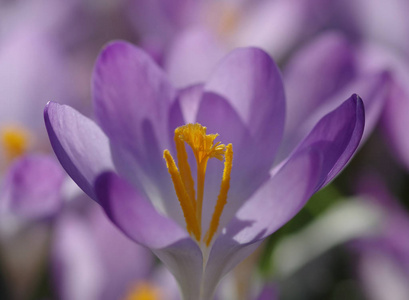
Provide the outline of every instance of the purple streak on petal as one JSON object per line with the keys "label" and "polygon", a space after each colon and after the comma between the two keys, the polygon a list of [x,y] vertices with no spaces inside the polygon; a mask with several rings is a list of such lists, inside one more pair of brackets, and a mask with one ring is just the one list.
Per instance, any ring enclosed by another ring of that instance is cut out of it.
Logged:
{"label": "purple streak on petal", "polygon": [[[255,48],[241,48],[233,51],[222,61],[205,86],[205,92],[209,92],[220,95],[226,99],[237,112],[243,122],[254,139],[255,146],[259,148],[268,160],[264,161],[265,165],[272,164],[274,158],[283,134],[285,118],[285,102],[283,85],[280,73],[277,67],[271,58],[262,50]],[[210,124],[202,124],[206,126],[210,126]],[[229,125],[226,121],[225,125]]]}
{"label": "purple streak on petal", "polygon": [[279,172],[268,181],[240,208],[235,217],[222,232],[217,239],[212,247],[205,273],[206,286],[213,288],[220,278],[257,248],[264,238],[271,234],[287,222],[301,209],[312,194],[319,179],[321,162],[321,154],[315,151],[306,151],[292,158]]}
{"label": "purple streak on petal", "polygon": [[174,41],[165,60],[165,64],[164,68],[169,76],[173,84],[178,87],[186,87],[195,84],[201,83],[206,81],[213,70],[216,66],[218,61],[222,58],[226,51],[215,37],[205,30],[197,28],[194,28],[186,31],[179,35]]}
{"label": "purple streak on petal", "polygon": [[62,200],[61,187],[66,177],[65,173],[57,161],[53,157],[42,155],[33,155],[24,157],[18,160],[12,165],[6,178],[6,188],[9,196],[11,211],[22,217],[31,219],[49,217],[59,212],[62,204]]}
{"label": "purple streak on petal", "polygon": [[92,198],[96,200],[93,188],[93,182],[98,174],[104,171],[113,169],[108,139],[98,126],[92,121],[71,108],[67,106],[49,102],[46,107],[44,113],[45,123],[51,144],[57,157],[64,168],[77,184]]}
{"label": "purple streak on petal", "polygon": [[354,153],[360,142],[364,129],[365,117],[363,103],[359,96],[353,95],[336,109],[322,118],[312,130],[308,136],[300,143],[294,152],[303,151],[310,148],[319,150],[323,155],[322,180],[315,190],[318,190],[329,182],[343,169]]}

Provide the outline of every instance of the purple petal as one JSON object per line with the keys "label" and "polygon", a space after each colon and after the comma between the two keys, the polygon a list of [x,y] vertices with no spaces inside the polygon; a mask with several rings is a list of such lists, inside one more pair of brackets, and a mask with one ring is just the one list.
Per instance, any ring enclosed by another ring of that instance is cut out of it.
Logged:
{"label": "purple petal", "polygon": [[[175,92],[168,80],[165,73],[158,67],[148,55],[138,48],[125,42],[114,42],[104,49],[97,60],[93,80],[95,115],[101,127],[110,139],[112,159],[119,173],[126,178],[146,194],[161,193],[159,199],[166,199],[172,185],[163,158],[163,149],[170,148],[169,131],[169,124],[174,117],[170,115],[170,109],[175,97]],[[172,207],[173,202],[177,202],[172,194],[170,203],[167,208]],[[163,185],[156,184],[159,182],[164,183]],[[151,187],[151,191],[146,190]]]}
{"label": "purple petal", "polygon": [[11,210],[18,215],[29,219],[48,217],[55,214],[60,210],[62,203],[62,196],[61,191],[62,185],[67,176],[57,161],[52,157],[40,155],[34,155],[21,158],[12,165],[9,172],[6,176],[6,188],[8,192]]}
{"label": "purple petal", "polygon": [[310,115],[320,105],[354,78],[357,72],[356,68],[354,52],[352,47],[342,35],[331,32],[322,35],[296,53],[287,66],[284,73],[287,101],[286,132],[291,131]]}
{"label": "purple petal", "polygon": [[223,56],[225,52],[215,37],[205,30],[194,29],[190,29],[179,36],[175,39],[166,59],[164,68],[175,86],[184,87],[194,84],[201,83],[206,81],[218,62]]}
{"label": "purple petal", "polygon": [[368,68],[365,61],[369,60],[367,56],[375,56],[367,49],[355,49],[340,35],[336,33],[326,33],[301,50],[292,61],[286,71],[286,88],[288,96],[288,104],[285,135],[280,149],[279,160],[286,156],[309,132],[322,117],[340,105],[353,91],[361,96],[365,105],[366,122],[363,140],[371,133],[378,120],[387,96],[390,82],[390,75],[382,69]]}
{"label": "purple petal", "polygon": [[[261,143],[265,152],[273,159],[281,139],[284,127],[285,109],[284,88],[278,68],[268,54],[257,48],[243,48],[232,51],[220,64],[204,88],[205,92],[213,93],[221,96],[227,100],[237,113],[248,129],[257,144]],[[202,124],[206,126],[210,126],[210,124]],[[226,121],[224,125],[229,126]],[[271,162],[265,162],[266,165]]]}
{"label": "purple petal", "polygon": [[[196,121],[196,117],[198,112],[203,92],[203,87],[202,83],[197,85],[193,85],[183,89],[179,90],[178,99],[175,103],[179,103],[183,116],[184,122],[185,124],[189,123],[193,123]],[[170,128],[176,128],[175,125]]]}
{"label": "purple petal", "polygon": [[108,139],[98,126],[92,121],[71,108],[67,106],[49,102],[46,107],[44,113],[45,122],[50,141],[56,155],[63,167],[72,178],[91,198],[96,199],[93,188],[93,183],[97,175],[104,171],[113,169]]}
{"label": "purple petal", "polygon": [[321,171],[322,183],[317,186],[317,190],[332,180],[345,166],[356,150],[360,142],[363,133],[365,120],[364,109],[362,101],[357,95],[353,95],[336,109],[322,118],[303,141],[299,145],[295,150],[293,155],[305,149],[313,148],[319,150],[323,155],[323,167]]}
{"label": "purple petal", "polygon": [[[149,149],[158,146],[162,150],[167,147],[168,113],[169,108],[175,96],[175,92],[164,73],[145,52],[127,42],[115,42],[108,45],[101,53],[97,61],[93,75],[94,107],[97,121],[106,134],[114,144],[118,143],[131,150],[140,162],[150,155]],[[159,157],[162,161],[162,151]]]}
{"label": "purple petal", "polygon": [[[234,165],[230,183],[229,197],[236,200],[227,203],[225,210],[230,212],[227,215],[231,217],[241,205],[257,188],[269,175],[270,165],[267,163],[271,156],[266,157],[260,154],[259,149],[255,148],[255,143],[248,129],[243,122],[237,112],[228,101],[217,94],[209,93],[205,93],[199,107],[197,122],[207,127],[207,133],[217,133],[221,136],[217,139],[225,144],[232,143],[234,155],[233,162]],[[223,170],[223,164],[218,161],[210,161],[206,173],[206,198],[209,200],[204,202],[203,213],[202,218],[205,224],[210,221],[218,194],[218,189],[213,187],[220,187],[220,180]],[[246,184],[242,184],[245,180]],[[224,215],[222,219],[224,223]]]}
{"label": "purple petal", "polygon": [[[231,188],[228,195],[236,200],[232,203],[228,203],[225,209],[234,213],[237,209],[268,177],[283,131],[285,110],[283,88],[280,75],[276,66],[269,56],[261,50],[253,48],[242,48],[234,51],[225,58],[211,77],[210,81],[205,86],[205,90],[199,108],[196,121],[208,128],[208,133],[218,133],[223,144],[232,143],[234,155],[234,167],[231,180]],[[222,171],[218,167],[214,172],[210,166],[206,178],[218,180]],[[208,194],[208,199],[217,199],[217,195]],[[220,182],[215,182],[208,186],[219,186]],[[204,214],[213,210],[204,208]],[[206,205],[214,207],[209,200]],[[246,180],[246,185],[242,184]]]}
{"label": "purple petal", "polygon": [[209,288],[216,284],[220,278],[258,247],[264,238],[271,234],[292,218],[304,205],[314,191],[320,174],[321,156],[318,152],[307,151],[299,154],[288,162],[277,174],[264,184],[238,211],[235,217],[217,239],[212,247],[205,273],[206,274],[205,281]]}
{"label": "purple petal", "polygon": [[200,288],[201,273],[197,270],[201,270],[203,264],[201,251],[197,245],[189,236],[186,230],[182,228],[172,220],[158,213],[149,201],[145,199],[132,187],[120,178],[114,173],[104,173],[96,181],[96,191],[101,203],[110,219],[127,235],[136,242],[149,248],[164,262],[174,275],[187,299],[195,299]]}
{"label": "purple petal", "polygon": [[290,51],[293,47],[303,41],[317,29],[323,22],[326,18],[327,14],[322,14],[328,10],[329,1],[315,0],[278,0],[274,1],[262,1],[252,6],[253,9],[246,12],[240,25],[239,23],[238,31],[235,37],[235,45],[253,45],[264,49],[270,53],[277,60],[282,60]]}
{"label": "purple petal", "polygon": [[115,173],[104,173],[98,177],[95,183],[95,189],[98,197],[107,214],[116,225],[132,239],[138,243],[150,248],[157,249],[163,248],[189,237],[186,230],[182,228],[172,220],[158,213],[150,202],[148,201],[135,189],[126,182],[118,177]]}

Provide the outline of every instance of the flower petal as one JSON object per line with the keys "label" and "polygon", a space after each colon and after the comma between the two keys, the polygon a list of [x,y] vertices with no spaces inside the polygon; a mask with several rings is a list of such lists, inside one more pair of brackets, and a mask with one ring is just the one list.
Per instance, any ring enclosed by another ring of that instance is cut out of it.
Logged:
{"label": "flower petal", "polygon": [[209,285],[209,290],[217,283],[219,279],[253,251],[257,248],[264,238],[271,234],[292,218],[303,206],[310,197],[314,191],[320,175],[321,155],[315,151],[304,151],[291,159],[276,175],[272,177],[240,208],[235,217],[222,232],[217,239],[212,247],[205,273],[205,284]]}
{"label": "flower petal", "polygon": [[329,113],[320,120],[305,139],[299,144],[292,155],[296,155],[300,151],[311,148],[316,149],[323,154],[323,164],[321,176],[322,180],[315,190],[318,190],[332,180],[345,166],[354,153],[360,143],[364,128],[365,118],[363,103],[359,96],[354,94],[335,110]]}
{"label": "flower petal", "polygon": [[[235,198],[234,202],[228,202],[225,208],[226,213],[221,217],[221,224],[228,221],[247,198],[267,179],[283,132],[285,109],[283,86],[279,72],[271,58],[262,50],[254,48],[243,48],[231,52],[223,61],[213,74],[204,88],[204,93],[198,109],[196,121],[207,127],[209,133],[219,133],[222,144],[232,143],[234,155],[233,161],[234,165],[231,180],[231,187],[229,191],[229,198]],[[217,199],[217,193],[222,172],[219,168],[210,165],[207,174],[206,179],[211,187],[206,196],[210,200],[205,203],[203,220],[209,220],[208,215],[212,213],[214,206],[213,200]],[[215,179],[217,182],[208,182]]]}
{"label": "flower petal", "polygon": [[271,158],[271,162],[264,162],[265,164],[272,163],[283,133],[285,113],[285,103],[283,83],[278,68],[268,54],[261,50],[256,48],[241,48],[233,51],[222,61],[205,86],[204,91],[220,95],[230,103],[248,129],[254,139],[255,143],[264,145],[259,149],[265,149]]}
{"label": "flower petal", "polygon": [[[356,49],[338,33],[330,32],[320,36],[307,46],[300,50],[285,71],[287,97],[287,114],[285,134],[280,149],[278,161],[284,158],[310,131],[322,117],[340,105],[353,91],[360,95],[365,105],[365,128],[363,140],[371,133],[378,120],[386,99],[391,77],[384,69],[367,68],[367,60],[374,60],[373,56],[381,56],[372,49]],[[334,60],[334,55],[338,58]]]}
{"label": "flower petal", "polygon": [[329,8],[329,1],[315,0],[277,0],[275,1],[263,1],[252,6],[252,10],[247,7],[243,19],[240,23],[236,34],[234,38],[236,45],[252,45],[263,48],[267,51],[277,60],[282,60],[294,47],[316,31],[326,18],[327,14],[321,12],[327,12]]}
{"label": "flower petal", "polygon": [[116,225],[130,237],[138,243],[150,248],[159,249],[166,247],[182,239],[190,238],[185,229],[183,229],[172,220],[159,214],[155,209],[152,204],[141,195],[130,185],[113,172],[108,172],[100,175],[95,182],[95,190],[99,200],[108,215]]}
{"label": "flower petal", "polygon": [[293,130],[326,100],[354,78],[357,72],[356,68],[354,52],[352,47],[342,35],[331,31],[320,36],[296,53],[287,66],[284,73],[287,101],[286,132]]}
{"label": "flower petal", "polygon": [[215,37],[208,32],[198,28],[194,28],[184,32],[174,40],[173,44],[169,51],[165,61],[165,69],[173,84],[178,87],[186,87],[193,84],[201,83],[206,81],[218,62],[223,56],[225,52]]}
{"label": "flower petal", "polygon": [[72,178],[91,198],[96,199],[93,189],[93,182],[96,176],[102,172],[113,169],[108,139],[96,124],[70,107],[51,102],[49,102],[46,107],[44,113],[45,122],[50,141],[56,155],[63,167]]}
{"label": "flower petal", "polygon": [[[163,149],[167,148],[167,131],[168,109],[174,98],[175,92],[164,73],[145,52],[127,42],[113,42],[102,51],[97,60],[93,76],[93,96],[95,115],[98,123],[113,143],[118,143],[131,150],[139,161],[143,162],[145,157],[149,157],[149,149],[156,145]],[[147,129],[151,131],[147,137],[146,133]]]}
{"label": "flower petal", "polygon": [[95,188],[101,203],[110,219],[129,237],[136,242],[151,249],[167,266],[175,276],[180,285],[186,299],[195,299],[200,288],[201,272],[197,271],[202,269],[203,264],[201,251],[195,242],[191,239],[186,230],[182,228],[172,220],[158,213],[154,208],[150,202],[145,199],[131,186],[120,178],[114,173],[105,173],[96,179]]}
{"label": "flower petal", "polygon": [[53,157],[44,155],[34,155],[21,158],[13,164],[6,178],[5,188],[10,198],[10,206],[12,211],[20,216],[27,218],[39,218],[48,217],[58,212],[62,204],[62,198],[61,189],[64,181],[67,177],[60,165]]}

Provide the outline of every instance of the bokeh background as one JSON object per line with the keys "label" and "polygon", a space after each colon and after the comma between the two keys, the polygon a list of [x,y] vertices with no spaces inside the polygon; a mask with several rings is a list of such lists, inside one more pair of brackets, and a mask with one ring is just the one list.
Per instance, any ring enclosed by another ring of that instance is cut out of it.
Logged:
{"label": "bokeh background", "polygon": [[[409,2],[404,0],[65,0],[0,0],[0,299],[180,299],[177,286],[171,275],[149,251],[131,242],[111,224],[100,208],[69,179],[53,155],[44,125],[43,110],[48,100],[68,104],[92,119],[91,82],[93,66],[99,51],[109,41],[123,39],[142,47],[167,72],[174,85],[181,88],[205,80],[220,59],[235,47],[258,46],[270,54],[282,71],[289,107],[301,107],[310,112],[320,105],[333,105],[355,93],[360,94],[366,106],[367,118],[365,133],[358,152],[343,173],[313,197],[297,216],[274,234],[252,255],[228,275],[220,285],[217,294],[218,299],[254,299],[267,286],[269,293],[266,299],[409,299],[409,62]],[[307,126],[302,114],[295,117],[298,121],[287,128]]]}

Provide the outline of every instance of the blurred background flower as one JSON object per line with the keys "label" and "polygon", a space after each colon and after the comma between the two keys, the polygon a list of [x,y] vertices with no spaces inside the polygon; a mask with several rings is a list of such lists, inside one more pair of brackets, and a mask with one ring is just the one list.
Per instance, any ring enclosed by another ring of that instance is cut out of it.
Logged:
{"label": "blurred background flower", "polygon": [[364,136],[357,155],[342,174],[312,198],[294,219],[265,241],[257,252],[228,274],[217,290],[216,299],[408,299],[408,248],[406,240],[409,187],[409,137],[407,132],[409,111],[409,22],[406,16],[409,5],[406,0],[342,0],[338,1],[310,0],[198,0],[131,0],[109,1],[0,0],[0,296],[5,299],[143,299],[181,299],[173,278],[158,260],[117,231],[99,208],[68,178],[51,151],[42,117],[44,105],[49,101],[68,104],[89,118],[94,118],[91,106],[91,79],[93,67],[100,49],[111,40],[127,40],[146,50],[167,73],[173,86],[192,92],[191,85],[207,81],[221,59],[235,47],[257,46],[268,52],[280,67],[287,101],[284,140],[278,154],[280,160],[309,132],[316,122],[353,93],[359,94],[364,102],[366,118]]}

